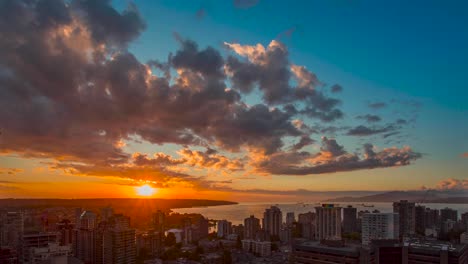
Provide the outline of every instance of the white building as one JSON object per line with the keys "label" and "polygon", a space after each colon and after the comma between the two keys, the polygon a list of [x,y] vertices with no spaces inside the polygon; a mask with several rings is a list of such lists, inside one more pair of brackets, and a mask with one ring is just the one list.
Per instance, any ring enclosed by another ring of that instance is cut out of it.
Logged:
{"label": "white building", "polygon": [[372,240],[383,239],[398,239],[399,235],[399,215],[396,213],[367,213],[362,216],[362,245],[369,245]]}

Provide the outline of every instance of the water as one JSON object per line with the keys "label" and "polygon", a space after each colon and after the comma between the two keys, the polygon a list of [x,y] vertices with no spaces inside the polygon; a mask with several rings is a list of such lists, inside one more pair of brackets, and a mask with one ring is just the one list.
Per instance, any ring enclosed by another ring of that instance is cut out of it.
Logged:
{"label": "water", "polygon": [[[315,212],[315,207],[321,205],[318,203],[310,203],[306,204],[288,203],[279,204],[269,203],[242,203],[234,205],[214,206],[210,207],[192,208],[173,209],[174,212],[183,213],[199,213],[210,219],[220,220],[225,219],[232,222],[234,224],[243,224],[244,219],[252,215],[262,220],[265,209],[273,205],[279,206],[283,214],[283,218],[285,218],[287,212],[294,212],[297,220],[297,215],[301,213],[311,212]],[[355,207],[359,210],[367,210],[372,211],[376,209],[383,213],[393,212],[393,207],[392,203],[364,203],[367,205],[374,205],[374,207],[364,207],[362,203],[340,203],[339,206],[345,207],[348,205]],[[447,207],[458,210],[458,218],[463,213],[468,212],[468,204],[436,204],[428,203],[423,205],[432,209],[442,209]]]}

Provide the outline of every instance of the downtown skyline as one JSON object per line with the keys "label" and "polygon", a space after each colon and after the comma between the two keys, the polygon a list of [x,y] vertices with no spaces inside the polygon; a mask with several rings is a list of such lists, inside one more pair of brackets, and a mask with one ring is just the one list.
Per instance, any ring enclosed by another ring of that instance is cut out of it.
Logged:
{"label": "downtown skyline", "polygon": [[291,201],[365,195],[394,190],[438,190],[463,192],[468,190],[468,164],[467,79],[468,39],[466,3],[456,2],[442,4],[436,1],[407,3],[398,1],[384,5],[366,1],[305,2],[285,7],[280,1],[237,0],[233,1],[136,1],[130,4],[126,1],[58,1],[30,3],[26,1],[4,1],[0,8],[0,198],[44,198],[137,197],[210,199],[240,201]]}

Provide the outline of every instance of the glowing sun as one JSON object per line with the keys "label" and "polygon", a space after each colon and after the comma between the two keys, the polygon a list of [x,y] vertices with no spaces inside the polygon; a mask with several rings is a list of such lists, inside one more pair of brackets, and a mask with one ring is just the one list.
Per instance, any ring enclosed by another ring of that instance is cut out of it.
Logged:
{"label": "glowing sun", "polygon": [[146,184],[136,188],[137,194],[141,196],[150,196],[155,193],[156,189],[151,187],[150,185]]}

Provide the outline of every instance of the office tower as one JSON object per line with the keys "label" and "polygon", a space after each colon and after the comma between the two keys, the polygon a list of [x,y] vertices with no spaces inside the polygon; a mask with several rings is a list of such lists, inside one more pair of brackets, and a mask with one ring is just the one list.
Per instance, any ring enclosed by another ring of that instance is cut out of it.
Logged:
{"label": "office tower", "polygon": [[113,216],[114,212],[112,207],[108,206],[100,209],[100,217],[101,221],[106,221]]}
{"label": "office tower", "polygon": [[20,258],[21,259],[20,263],[28,264],[29,263],[34,263],[34,257],[32,253],[34,248],[43,248],[47,247],[51,243],[57,243],[58,239],[58,234],[54,232],[44,232],[40,233],[33,233],[23,234],[21,239]]}
{"label": "office tower", "polygon": [[264,214],[263,223],[263,228],[270,237],[274,237],[279,238],[280,230],[282,223],[282,213],[280,209],[279,208],[275,206],[271,206],[270,208],[265,210]]}
{"label": "office tower", "polygon": [[71,222],[71,221],[67,219],[63,219],[63,220],[56,224],[56,228],[60,234],[59,239],[59,245],[62,246],[71,245],[73,242],[73,234],[74,226]]}
{"label": "office tower", "polygon": [[286,215],[286,225],[288,226],[292,226],[292,225],[295,221],[295,216],[294,212],[288,212]]}
{"label": "office tower", "polygon": [[398,239],[399,235],[399,215],[395,213],[371,213],[362,215],[362,245],[369,245],[372,240]]}
{"label": "office tower", "polygon": [[327,240],[337,240],[341,239],[341,207],[336,206],[332,204],[322,204],[322,207],[315,207],[316,211],[316,228],[315,235],[318,240],[326,239]]}
{"label": "office tower", "polygon": [[426,208],[425,215],[425,224],[426,228],[432,228],[439,227],[440,225],[440,221],[439,210],[435,209]]}
{"label": "office tower", "polygon": [[315,213],[311,212],[300,214],[298,216],[298,222],[300,230],[301,237],[308,239],[312,239],[314,238],[315,230],[315,221],[316,217]]}
{"label": "office tower", "polygon": [[219,220],[221,221],[217,221],[217,236],[220,237],[227,237],[231,232],[232,223],[226,220]]}
{"label": "office tower", "polygon": [[252,215],[250,217],[245,219],[244,222],[244,238],[247,239],[254,239],[256,235],[256,234],[260,229],[260,220]]}
{"label": "office tower", "polygon": [[451,220],[457,222],[458,218],[458,211],[450,208],[445,208],[440,210],[440,215],[441,223],[443,223],[447,220]]}
{"label": "office tower", "polygon": [[350,205],[346,206],[348,207],[343,208],[343,231],[344,233],[348,233],[357,232],[357,208],[355,208]]}
{"label": "office tower", "polygon": [[96,224],[97,217],[95,213],[90,211],[83,211],[78,221],[79,228],[75,230],[76,239],[74,247],[74,253],[77,258],[86,263],[94,263],[95,259],[96,247],[96,234],[95,229],[97,226],[97,222]]}
{"label": "office tower", "polygon": [[415,234],[416,223],[415,218],[415,203],[409,202],[406,200],[402,200],[399,202],[394,202],[393,205],[393,212],[399,214],[399,219],[400,223],[399,224],[400,238],[406,237],[407,236],[411,236]]}
{"label": "office tower", "polygon": [[421,235],[424,234],[426,226],[426,219],[425,214],[426,210],[425,206],[424,206],[419,205],[415,206],[415,229],[416,233],[421,234]]}
{"label": "office tower", "polygon": [[160,210],[159,210],[155,213],[153,213],[152,218],[152,225],[155,231],[164,233],[165,225],[165,213]]}

